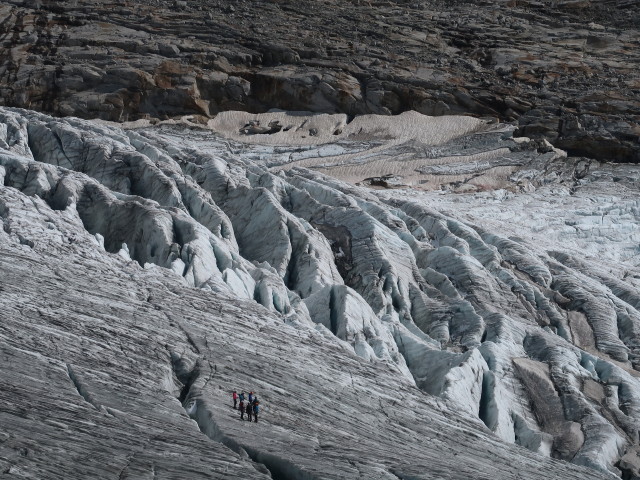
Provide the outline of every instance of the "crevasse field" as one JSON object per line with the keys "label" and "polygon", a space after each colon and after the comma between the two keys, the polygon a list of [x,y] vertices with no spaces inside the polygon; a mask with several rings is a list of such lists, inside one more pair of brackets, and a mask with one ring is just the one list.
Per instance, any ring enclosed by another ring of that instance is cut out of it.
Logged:
{"label": "crevasse field", "polygon": [[[490,479],[563,479],[634,478],[638,471],[640,307],[640,167],[572,158],[545,142],[513,137],[514,127],[467,117],[429,117],[410,112],[395,117],[324,115],[278,112],[257,115],[227,111],[200,128],[188,120],[116,125],[5,108],[0,110],[0,344],[3,366],[0,370],[0,470],[13,478],[57,478]],[[263,409],[258,424],[241,421],[231,402],[231,390],[257,391]],[[272,134],[248,128],[271,125]]]}

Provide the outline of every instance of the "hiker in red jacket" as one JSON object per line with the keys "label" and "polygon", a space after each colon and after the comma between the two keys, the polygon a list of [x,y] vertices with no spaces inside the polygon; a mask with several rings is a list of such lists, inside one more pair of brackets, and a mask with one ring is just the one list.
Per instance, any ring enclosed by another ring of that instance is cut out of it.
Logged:
{"label": "hiker in red jacket", "polygon": [[233,408],[236,409],[238,396],[236,391],[234,390],[232,394],[232,396],[234,404]]}

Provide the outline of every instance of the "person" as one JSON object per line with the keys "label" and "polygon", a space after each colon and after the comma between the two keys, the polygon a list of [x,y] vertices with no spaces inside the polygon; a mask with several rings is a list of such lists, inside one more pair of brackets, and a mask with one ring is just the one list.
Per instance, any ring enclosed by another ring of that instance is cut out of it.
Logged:
{"label": "person", "polygon": [[256,423],[258,422],[258,418],[259,408],[260,410],[259,402],[256,400],[253,405],[253,414],[255,422]]}
{"label": "person", "polygon": [[249,401],[246,406],[246,410],[247,416],[248,421],[251,422],[252,420],[252,405]]}
{"label": "person", "polygon": [[252,391],[250,392],[249,393],[248,398],[249,404],[253,404],[253,400],[254,396]]}
{"label": "person", "polygon": [[245,407],[243,399],[240,399],[239,405],[240,415],[241,420],[244,420],[245,408]]}
{"label": "person", "polygon": [[245,396],[244,392],[241,392],[239,396],[240,401],[243,402],[244,402],[245,398]]}
{"label": "person", "polygon": [[238,396],[236,390],[234,390],[232,394],[232,396],[234,404],[233,408],[236,409],[237,405]]}

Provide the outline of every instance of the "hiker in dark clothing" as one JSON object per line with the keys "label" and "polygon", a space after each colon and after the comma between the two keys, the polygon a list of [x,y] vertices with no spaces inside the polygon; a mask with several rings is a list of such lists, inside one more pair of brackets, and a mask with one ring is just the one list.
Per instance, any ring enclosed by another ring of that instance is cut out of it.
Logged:
{"label": "hiker in dark clothing", "polygon": [[249,392],[248,398],[249,404],[253,404],[254,396],[253,392]]}
{"label": "hiker in dark clothing", "polygon": [[236,409],[237,405],[238,396],[236,391],[234,390],[232,394],[234,404],[233,408]]}
{"label": "hiker in dark clothing", "polygon": [[246,407],[246,411],[249,423],[250,422],[252,421],[252,413],[253,408],[251,403],[247,403]]}
{"label": "hiker in dark clothing", "polygon": [[244,420],[245,409],[245,405],[243,400],[241,399],[239,403],[240,416],[241,420]]}
{"label": "hiker in dark clothing", "polygon": [[258,415],[260,407],[259,406],[259,402],[256,400],[255,399],[253,406],[252,405],[254,418],[255,419],[255,423],[259,422],[258,421]]}

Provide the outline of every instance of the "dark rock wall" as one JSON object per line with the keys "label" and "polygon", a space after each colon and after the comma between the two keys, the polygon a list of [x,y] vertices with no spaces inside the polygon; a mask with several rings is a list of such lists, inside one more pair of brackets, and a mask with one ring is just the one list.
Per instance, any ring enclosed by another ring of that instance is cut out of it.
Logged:
{"label": "dark rock wall", "polygon": [[146,0],[142,2],[81,0],[12,0],[0,4],[0,104],[48,111],[56,115],[124,121],[142,118],[162,118],[191,114],[209,117],[220,111],[234,109],[261,112],[273,108],[327,112],[396,114],[411,109],[430,115],[469,114],[519,122],[521,135],[544,137],[572,154],[620,162],[640,162],[640,102],[638,2],[603,1],[415,2],[336,1],[298,2],[281,0],[191,1]]}

